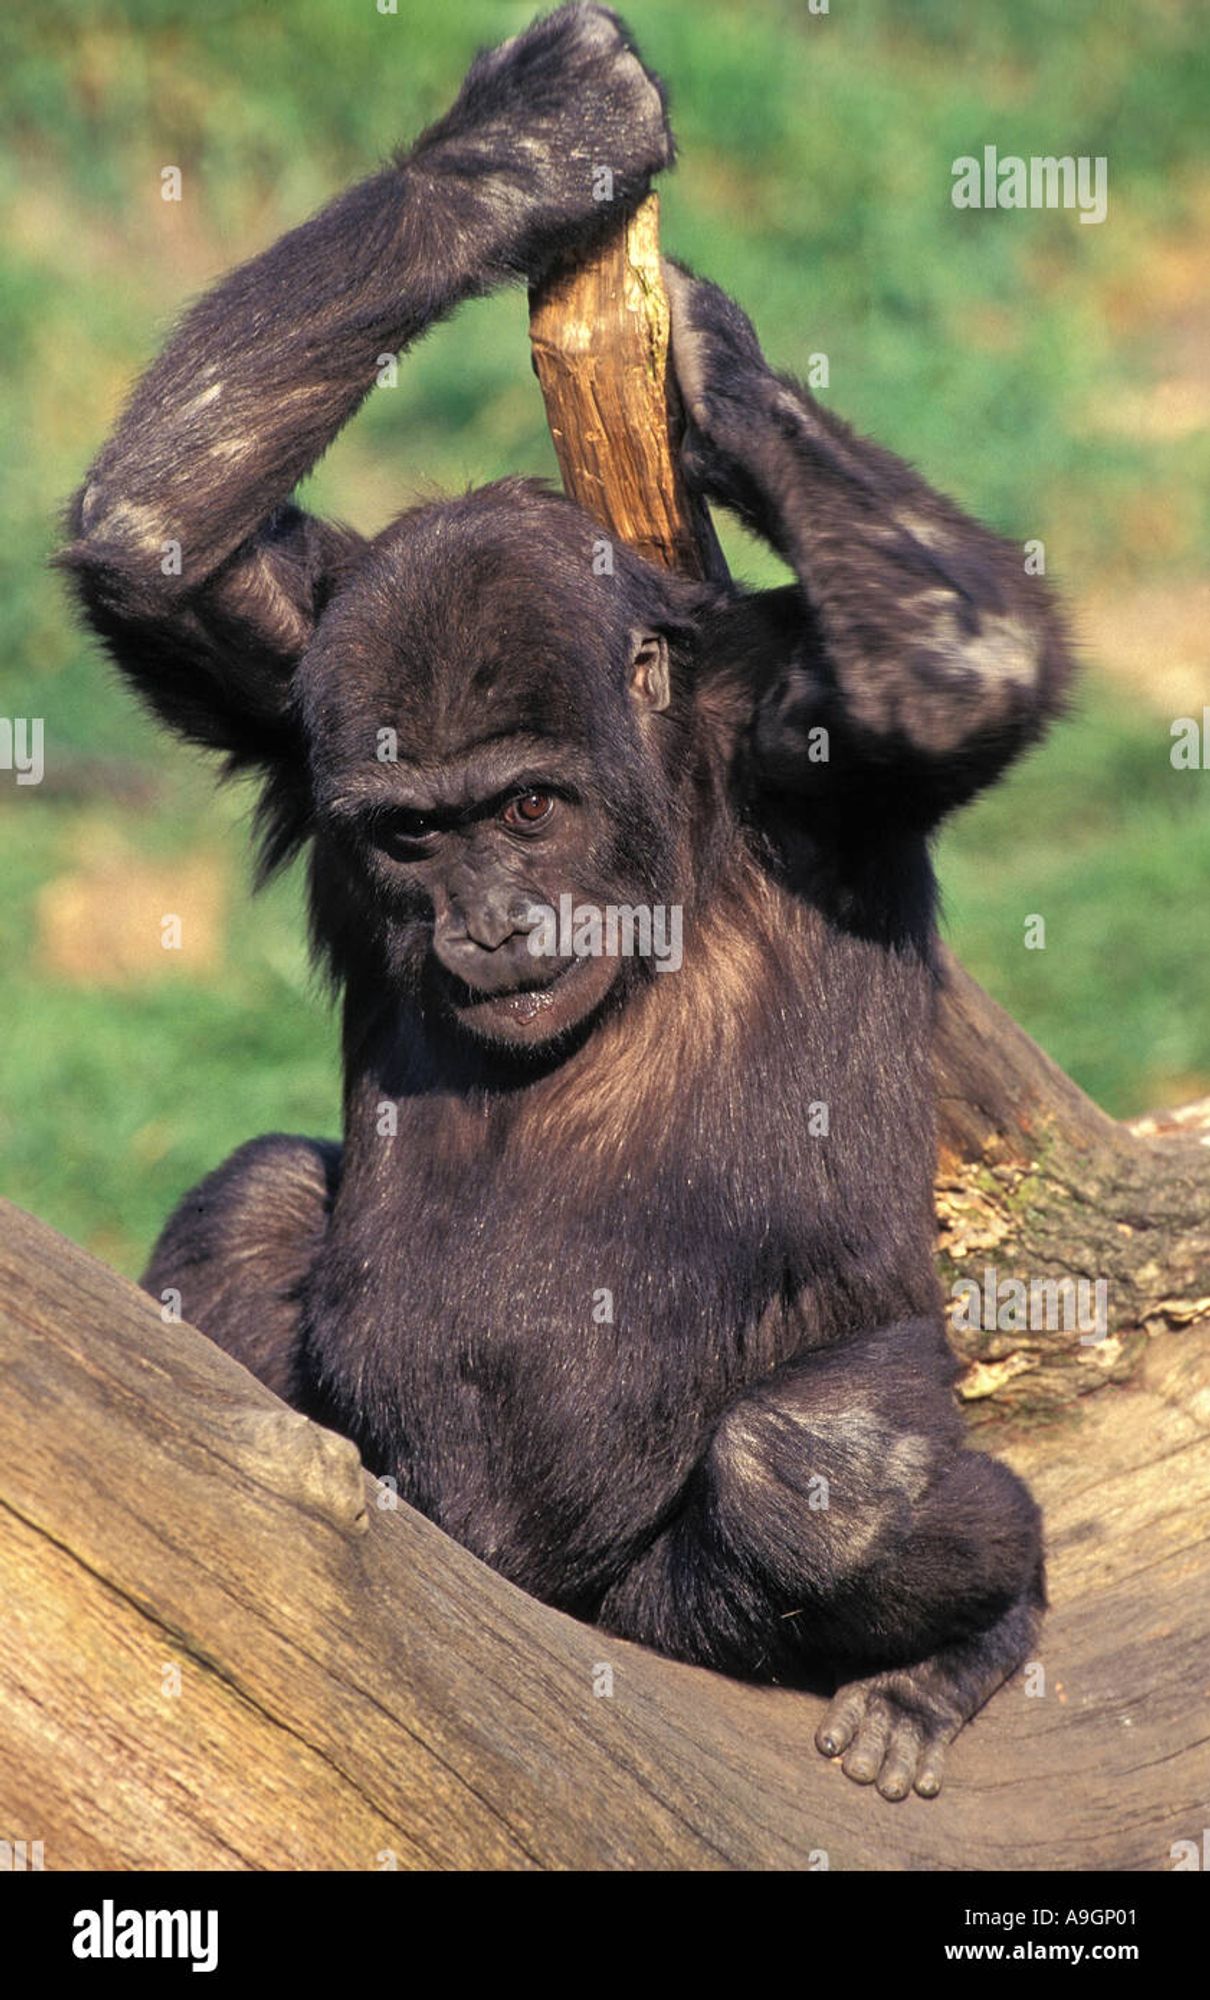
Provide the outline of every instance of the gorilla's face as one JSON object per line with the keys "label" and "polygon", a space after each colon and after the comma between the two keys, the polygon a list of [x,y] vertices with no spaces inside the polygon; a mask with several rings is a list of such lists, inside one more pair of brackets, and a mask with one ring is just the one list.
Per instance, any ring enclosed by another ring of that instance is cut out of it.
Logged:
{"label": "gorilla's face", "polygon": [[483,1040],[516,1047],[543,1045],[575,1028],[600,1004],[618,976],[619,960],[560,952],[546,912],[559,912],[565,897],[580,905],[606,890],[611,848],[601,804],[560,746],[511,737],[461,751],[423,782],[411,772],[409,796],[376,813],[369,832],[374,867],[393,899],[408,907],[424,940],[426,985],[438,1004],[467,1032]]}
{"label": "gorilla's face", "polygon": [[[324,614],[300,676],[319,837],[340,849],[390,974],[406,979],[445,1020],[482,1042],[517,1051],[545,1047],[584,1024],[622,977],[639,972],[609,949],[605,912],[666,900],[676,847],[669,644],[623,576],[593,577],[581,521],[546,500],[530,516],[514,502],[503,516],[455,502],[404,521]],[[604,948],[583,948],[594,910],[607,931]]]}

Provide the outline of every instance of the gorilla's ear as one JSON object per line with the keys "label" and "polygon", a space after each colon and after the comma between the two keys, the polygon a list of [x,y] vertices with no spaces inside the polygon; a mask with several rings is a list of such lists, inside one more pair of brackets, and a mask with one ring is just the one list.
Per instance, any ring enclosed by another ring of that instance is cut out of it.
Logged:
{"label": "gorilla's ear", "polygon": [[671,681],[668,643],[663,634],[645,630],[632,633],[632,655],[630,679],[631,692],[639,703],[650,711],[659,712],[667,708],[671,699]]}

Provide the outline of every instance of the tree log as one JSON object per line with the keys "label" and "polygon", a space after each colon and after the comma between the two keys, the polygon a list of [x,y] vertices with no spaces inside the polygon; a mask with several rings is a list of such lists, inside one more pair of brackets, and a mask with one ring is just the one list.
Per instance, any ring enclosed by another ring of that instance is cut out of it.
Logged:
{"label": "tree log", "polygon": [[1169,1118],[1120,1123],[1102,1112],[948,954],[935,1057],[941,1145],[936,1190],[943,1272],[948,1290],[965,1277],[987,1294],[986,1272],[1036,1283],[1103,1284],[1104,1319],[1098,1324],[1086,1293],[1079,1329],[1012,1326],[1012,1307],[1002,1309],[1001,1329],[975,1332],[950,1319],[953,1344],[967,1366],[959,1386],[974,1422],[1008,1411],[1019,1420],[1052,1420],[1086,1391],[1133,1375],[1151,1337],[1171,1328],[1193,1342],[1202,1379],[1210,1389],[1210,1356],[1206,1336],[1210,1312],[1210,1106],[1193,1106]]}
{"label": "tree log", "polygon": [[50,1868],[831,1869],[1169,1870],[1201,1837],[1210,1782],[1203,1685],[1210,1644],[1210,1397],[1193,1382],[1193,1348],[1172,1340],[1148,1354],[1145,1381],[1092,1400],[1075,1430],[1017,1442],[1007,1455],[1031,1478],[1047,1513],[1054,1608],[1046,1629],[1044,1690],[1007,1689],[953,1747],[942,1799],[889,1806],[821,1759],[811,1741],[824,1707],[819,1695],[748,1686],[659,1658],[530,1600],[405,1506],[385,1510],[353,1447],[295,1414],[197,1331],[163,1322],[154,1301],[46,1227],[0,1201],[0,1594],[7,1638],[0,1654],[0,1835]]}
{"label": "tree log", "polygon": [[[959,1388],[975,1424],[1006,1417],[1030,1423],[1051,1420],[1087,1391],[1132,1376],[1153,1333],[1210,1321],[1210,1115],[1123,1125],[1103,1114],[947,954],[936,1058],[940,1155],[937,1196],[943,1276],[953,1303],[952,1339],[965,1368]],[[679,468],[680,405],[669,367],[669,308],[661,273],[657,201],[653,195],[584,262],[555,276],[530,303],[534,356],[564,484],[571,497],[647,558],[697,575],[726,573],[706,510],[689,494]],[[1001,1301],[996,1287],[1014,1281],[1036,1289],[1023,1317],[1011,1292]],[[984,1310],[972,1312],[973,1294],[957,1282],[977,1284]],[[987,1299],[996,1303],[996,1320],[988,1327]],[[1210,1383],[1210,1353],[1200,1348]]]}

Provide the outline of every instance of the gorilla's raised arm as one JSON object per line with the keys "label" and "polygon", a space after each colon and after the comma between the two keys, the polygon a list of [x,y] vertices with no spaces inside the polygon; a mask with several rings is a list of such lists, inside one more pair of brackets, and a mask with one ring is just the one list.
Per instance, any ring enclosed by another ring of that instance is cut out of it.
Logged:
{"label": "gorilla's raised arm", "polygon": [[[272,761],[289,743],[289,678],[326,599],[364,552],[359,536],[305,516],[287,497],[364,400],[384,355],[405,347],[464,300],[514,278],[528,279],[645,193],[651,175],[672,157],[662,91],[634,54],[618,18],[600,6],[566,6],[475,62],[451,111],[406,153],[225,279],[194,308],[141,382],[73,504],[71,543],[59,560],[74,573],[85,612],[145,699],[171,726],[243,763]],[[596,201],[602,163],[612,174],[611,202]]]}
{"label": "gorilla's raised arm", "polygon": [[[973,521],[888,450],[860,437],[795,382],[769,369],[749,320],[719,288],[666,263],[672,301],[675,364],[691,422],[684,449],[687,472],[710,497],[732,508],[783,555],[800,580],[800,608],[783,669],[759,695],[754,741],[759,782],[839,803],[860,796],[861,808],[926,826],[993,780],[1061,708],[1071,666],[1059,615],[1045,586],[1025,572],[1023,552]],[[827,729],[827,758],[817,751]]]}

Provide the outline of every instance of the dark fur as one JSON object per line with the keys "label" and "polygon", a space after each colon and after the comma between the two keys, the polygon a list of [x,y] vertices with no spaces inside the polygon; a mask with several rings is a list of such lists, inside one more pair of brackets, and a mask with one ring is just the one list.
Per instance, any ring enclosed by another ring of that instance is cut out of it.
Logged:
{"label": "dark fur", "polygon": [[[589,170],[607,160],[628,203],[671,156],[662,99],[604,9],[568,7],[477,63],[454,110],[406,156],[237,272],[198,305],[141,384],[76,503],[68,564],[88,616],[142,696],[168,724],[264,776],[264,866],[309,843],[314,939],[344,997],[344,1151],[295,1138],[252,1141],[183,1201],[145,1279],[282,1392],[347,1433],[413,1504],[530,1592],[671,1654],[752,1675],[829,1662],[846,1685],[819,1740],[891,1796],[937,1789],[942,1745],[1026,1654],[1043,1598],[1038,1513],[1011,1472],[964,1449],[933,1264],[930,1038],[937,984],[929,834],[942,814],[992,780],[1058,709],[1067,666],[1055,612],[1019,556],[765,365],[751,326],[721,292],[671,268],[676,360],[692,422],[686,460],[704,492],[743,513],[793,565],[798,585],[762,597],[674,580],[618,549],[614,576],[592,574],[593,523],[534,482],[514,481],[408,513],[372,542],[303,516],[287,495],[366,395],[377,359],[494,282],[536,275],[599,227]],[[665,976],[632,959],[550,1040],[481,1032],[450,1001],[492,998],[527,977],[519,905],[567,889],[579,900],[684,905],[685,965]],[[561,799],[550,838],[517,840],[478,810],[521,772]],[[666,646],[673,688],[666,707],[631,684],[643,634]],[[399,854],[400,806],[443,820],[440,861]],[[397,732],[399,764],[375,759],[380,729]],[[160,573],[166,540],[181,543],[183,575]],[[810,1136],[810,1105],[829,1104],[830,1135]],[[828,762],[807,756],[814,726],[829,730]],[[398,1133],[381,1136],[382,1105],[398,1105]],[[613,1323],[593,1316],[601,1289],[613,1293]]]}

